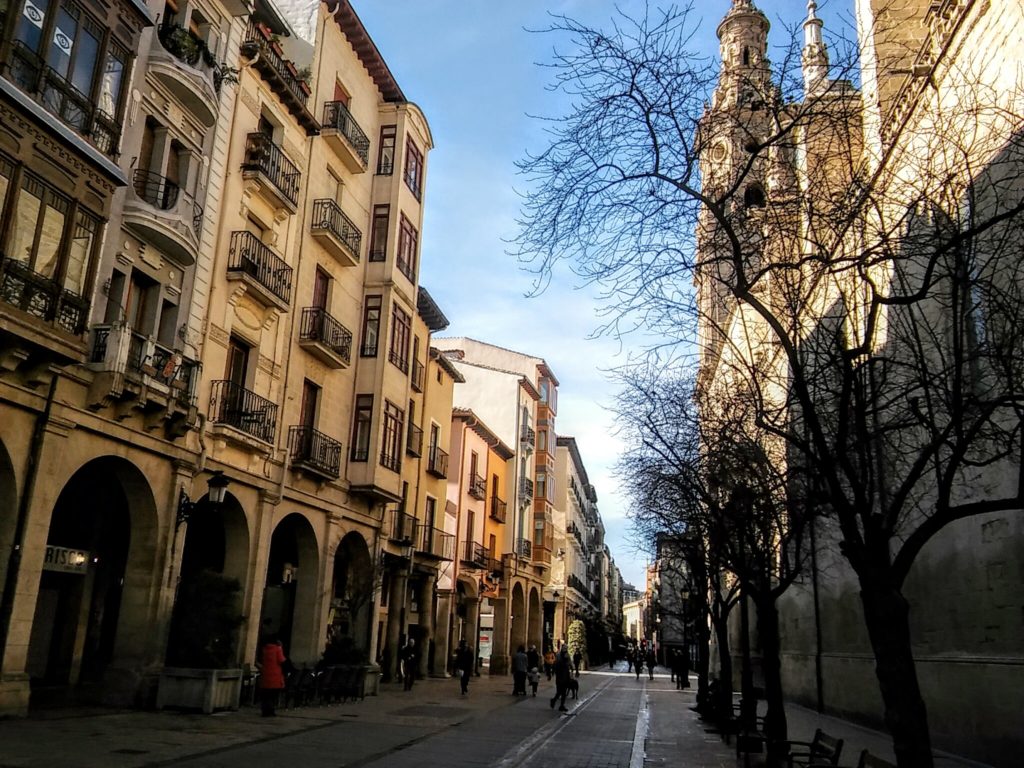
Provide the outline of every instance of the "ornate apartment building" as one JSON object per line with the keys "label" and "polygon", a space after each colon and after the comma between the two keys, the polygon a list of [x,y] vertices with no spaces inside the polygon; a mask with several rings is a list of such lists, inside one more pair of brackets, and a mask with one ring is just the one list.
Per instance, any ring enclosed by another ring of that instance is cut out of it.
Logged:
{"label": "ornate apartment building", "polygon": [[[781,307],[803,272],[771,269],[817,253],[886,254],[877,264],[908,263],[892,256],[947,239],[971,265],[965,345],[997,342],[1019,292],[997,272],[1019,262],[1017,206],[1020,200],[1021,139],[1024,122],[1024,13],[1018,1],[855,0],[860,41],[858,88],[833,78],[815,2],[809,3],[804,33],[802,100],[775,111],[765,108],[781,91],[767,62],[768,18],[748,0],[735,0],[718,29],[722,64],[718,88],[703,120],[702,175],[707,186],[737,184],[732,215],[748,259],[746,277],[762,281],[751,290],[763,305]],[[1023,747],[1019,718],[1022,707],[1021,615],[1022,588],[1024,519],[1011,509],[957,519],[932,532],[908,571],[901,591],[909,604],[913,654],[934,745],[985,762],[1011,765]],[[879,722],[883,709],[857,576],[838,549],[839,530],[819,519],[811,538],[811,569],[780,600],[782,667],[786,694],[856,719]],[[701,384],[707,393],[726,386],[737,371],[757,369],[780,386],[761,388],[770,404],[785,405],[788,374],[773,331],[749,305],[732,300],[720,229],[706,211],[698,233],[702,272],[697,282],[701,312]],[[909,314],[924,312],[916,327],[937,331],[915,341],[931,366],[948,359],[957,339],[959,311],[944,306],[940,295],[905,311],[883,306],[878,325],[862,310],[871,295],[847,272],[812,288],[791,335],[810,356],[838,326],[851,345],[862,340],[866,354],[889,359],[891,375],[907,359]],[[1019,480],[1017,466],[996,458],[955,477],[954,500],[1013,494]],[[919,494],[922,507],[901,517],[893,547],[903,542],[928,508],[929,490],[885,486],[918,452],[913,447],[890,453],[879,469],[879,496],[884,503],[897,493]],[[862,226],[839,231],[833,205],[856,182],[876,204]],[[863,274],[879,292],[896,292],[920,276],[914,264],[907,273],[868,266]],[[763,143],[778,132],[771,115],[800,115],[800,128],[766,148]],[[971,370],[972,386],[995,385],[996,369]],[[880,420],[901,412],[902,396],[875,414]],[[893,385],[893,379],[874,378],[871,386]],[[917,397],[911,397],[909,413],[920,413]],[[1017,462],[1021,446],[1017,439],[1010,452]]]}
{"label": "ornate apartment building", "polygon": [[158,701],[189,607],[180,604],[202,578],[237,583],[237,614],[246,617],[228,654],[239,666],[252,659],[261,636],[279,634],[297,663],[316,661],[327,643],[345,637],[365,659],[392,670],[397,645],[410,633],[428,642],[434,631],[437,571],[456,556],[443,524],[452,391],[459,374],[431,349],[431,335],[448,321],[418,281],[427,160],[433,141],[424,113],[408,101],[347,0],[309,6],[310,18],[287,18],[269,1],[169,0],[98,5],[70,0],[50,5],[18,0],[1,12],[0,245],[0,421],[0,714],[18,714],[53,697],[147,705]]}

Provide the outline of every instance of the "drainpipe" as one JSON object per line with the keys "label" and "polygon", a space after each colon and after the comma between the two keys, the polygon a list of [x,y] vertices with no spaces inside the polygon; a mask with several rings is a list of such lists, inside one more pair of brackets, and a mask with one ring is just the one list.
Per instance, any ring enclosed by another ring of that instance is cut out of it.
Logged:
{"label": "drainpipe", "polygon": [[3,668],[13,608],[14,598],[17,588],[29,508],[39,470],[39,463],[45,436],[45,432],[50,420],[59,376],[55,372],[51,378],[46,401],[43,411],[36,419],[33,431],[25,476],[24,488],[19,502],[11,552],[8,558],[3,594],[0,603],[0,672]]}

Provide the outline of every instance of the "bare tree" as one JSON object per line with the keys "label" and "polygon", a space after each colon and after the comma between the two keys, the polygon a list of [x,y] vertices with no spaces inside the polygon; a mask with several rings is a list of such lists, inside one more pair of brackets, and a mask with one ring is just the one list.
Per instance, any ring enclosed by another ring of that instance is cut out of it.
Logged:
{"label": "bare tree", "polygon": [[959,89],[924,118],[910,139],[906,122],[874,128],[863,124],[861,99],[844,79],[819,78],[805,94],[794,44],[773,72],[764,60],[730,70],[717,84],[710,63],[687,50],[695,27],[690,8],[673,8],[633,19],[625,15],[607,32],[559,17],[550,31],[567,37],[569,48],[555,57],[556,85],[571,97],[571,112],[550,123],[548,148],[521,163],[530,184],[522,214],[517,253],[545,281],[564,260],[581,276],[604,285],[611,330],[638,323],[674,341],[697,338],[703,391],[713,400],[721,387],[744,381],[755,409],[752,420],[769,445],[785,445],[786,463],[814,481],[789,485],[790,506],[819,507],[834,519],[841,536],[839,548],[856,575],[888,725],[900,767],[932,765],[927,717],[911,651],[909,607],[901,589],[919,551],[946,525],[972,515],[1022,509],[1020,437],[1023,393],[1019,248],[1024,200],[1021,184],[1024,95],[988,87],[970,71],[940,72]]}
{"label": "bare tree", "polygon": [[[746,615],[746,598],[752,599],[756,611],[767,705],[765,731],[769,738],[769,760],[775,764],[780,758],[775,747],[787,738],[781,668],[777,601],[799,575],[805,555],[804,534],[809,515],[806,507],[792,508],[787,488],[801,481],[795,466],[774,459],[764,447],[771,442],[757,432],[753,405],[743,391],[734,391],[728,403],[719,402],[714,409],[704,411],[692,377],[676,378],[673,371],[637,366],[619,375],[623,386],[617,409],[627,449],[618,467],[626,488],[635,499],[633,523],[640,534],[653,538],[671,535],[690,572],[704,575],[704,589],[713,595],[711,614],[724,657],[728,650],[726,619],[739,591],[743,609],[743,724],[752,729],[756,712]],[[725,716],[732,714],[728,688],[724,693]],[[722,672],[720,684],[732,677]]]}

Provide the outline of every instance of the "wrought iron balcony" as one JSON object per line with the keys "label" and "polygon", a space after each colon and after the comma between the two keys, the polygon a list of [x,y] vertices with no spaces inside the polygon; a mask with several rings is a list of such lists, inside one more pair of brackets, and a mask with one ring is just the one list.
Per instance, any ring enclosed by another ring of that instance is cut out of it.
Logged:
{"label": "wrought iron balcony", "polygon": [[169,256],[181,265],[188,266],[196,262],[203,219],[203,208],[199,206],[191,195],[185,192],[173,181],[155,172],[137,168],[132,175],[132,190],[134,194],[125,201],[124,224],[142,239]]}
{"label": "wrought iron balcony", "polygon": [[520,538],[515,541],[515,553],[518,557],[528,559],[532,558],[532,542],[528,539]]}
{"label": "wrought iron balcony", "polygon": [[500,523],[506,522],[507,506],[506,502],[495,496],[491,498],[490,509],[490,514],[491,518]]}
{"label": "wrought iron balcony", "polygon": [[408,545],[413,544],[416,540],[418,521],[414,516],[399,510],[395,510],[392,516],[390,529],[387,534],[391,540]]}
{"label": "wrought iron balcony", "polygon": [[148,70],[153,74],[207,127],[212,127],[216,121],[219,106],[217,97],[224,75],[223,65],[218,65],[216,58],[203,39],[188,29],[179,25],[164,23],[156,29],[161,46],[150,46]]}
{"label": "wrought iron balcony", "polygon": [[321,307],[308,307],[303,309],[300,327],[300,345],[332,368],[338,369],[347,367],[351,363],[352,341],[352,333]]}
{"label": "wrought iron balcony", "polygon": [[536,434],[534,429],[525,425],[521,427],[520,437],[520,441],[524,444],[532,448],[536,445]]}
{"label": "wrought iron balcony", "polygon": [[212,383],[210,418],[213,423],[227,425],[267,443],[273,443],[276,426],[277,405],[234,382],[227,380],[219,380]]}
{"label": "wrought iron balcony", "polygon": [[323,119],[321,126],[321,133],[353,174],[365,172],[368,164],[370,141],[353,117],[344,103],[339,101],[333,101],[324,103]]}
{"label": "wrought iron balcony", "polygon": [[252,65],[261,75],[299,124],[311,135],[317,131],[319,126],[307,107],[308,99],[311,89],[309,83],[301,77],[293,62],[283,57],[268,28],[251,17],[240,50],[242,54],[252,60]]}
{"label": "wrought iron balcony", "polygon": [[289,428],[288,448],[292,467],[304,469],[335,480],[340,474],[341,443],[307,425],[296,425]]}
{"label": "wrought iron balcony", "polygon": [[501,577],[504,572],[504,566],[501,559],[491,557],[488,562],[488,571],[495,577]]}
{"label": "wrought iron balcony", "polygon": [[408,425],[408,430],[406,446],[406,451],[410,456],[419,457],[422,455],[422,449],[424,432],[421,428],[410,422]]}
{"label": "wrought iron balcony", "polygon": [[292,273],[292,268],[263,243],[253,233],[246,231],[235,231],[231,235],[228,271],[229,279],[233,274],[247,280],[255,286],[266,304],[273,304],[282,309],[287,309],[290,300]]}
{"label": "wrought iron balcony", "polygon": [[247,135],[244,159],[242,167],[244,177],[267,180],[270,184],[269,190],[271,201],[275,206],[285,208],[294,213],[297,207],[299,184],[301,174],[297,167],[286,157],[282,149],[274,143],[271,137],[264,133],[256,132]]}
{"label": "wrought iron balcony", "polygon": [[465,550],[463,554],[463,560],[467,563],[482,568],[488,567],[490,558],[489,552],[482,544],[472,541],[465,541]]}
{"label": "wrought iron balcony", "polygon": [[361,232],[333,199],[319,199],[314,201],[311,225],[311,233],[331,254],[345,266],[354,266],[359,263],[361,250]]}
{"label": "wrought iron balcony", "polygon": [[469,495],[474,498],[481,500],[486,499],[487,485],[485,478],[475,473],[469,478]]}
{"label": "wrought iron balcony", "polygon": [[411,372],[411,385],[413,390],[419,393],[424,392],[425,374],[425,365],[414,358],[411,363],[412,367]]}
{"label": "wrought iron balcony", "polygon": [[88,396],[90,409],[97,410],[118,401],[139,399],[145,403],[144,411],[150,414],[162,413],[166,420],[165,429],[171,439],[182,436],[195,426],[197,415],[195,408],[200,365],[196,362],[123,325],[104,324],[93,326],[89,367],[97,374],[90,385]]}
{"label": "wrought iron balcony", "polygon": [[447,478],[449,454],[436,446],[431,446],[428,455],[428,464],[427,469],[428,473],[440,478]]}
{"label": "wrought iron balcony", "polygon": [[519,495],[521,500],[532,500],[534,497],[534,485],[533,481],[527,478],[520,478],[519,485]]}
{"label": "wrought iron balcony", "polygon": [[119,120],[89,99],[88,95],[80,91],[68,80],[46,64],[44,60],[20,41],[13,41],[7,65],[10,80],[30,97],[86,141],[90,142],[103,154],[116,160],[120,132]]}
{"label": "wrought iron balcony", "polygon": [[444,560],[453,560],[455,553],[455,536],[444,532],[443,530],[421,525],[419,538],[417,546],[417,551],[423,554],[428,555]]}
{"label": "wrought iron balcony", "polygon": [[90,303],[84,298],[62,288],[58,282],[34,271],[22,262],[0,255],[0,301],[5,303],[63,331],[80,337],[84,331]]}

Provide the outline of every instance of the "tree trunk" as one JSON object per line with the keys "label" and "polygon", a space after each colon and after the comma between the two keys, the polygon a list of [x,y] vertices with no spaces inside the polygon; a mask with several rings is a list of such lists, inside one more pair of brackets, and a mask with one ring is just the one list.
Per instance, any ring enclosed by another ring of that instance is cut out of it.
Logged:
{"label": "tree trunk", "polygon": [[881,579],[876,572],[861,578],[861,595],[866,625],[876,660],[876,670],[885,709],[885,722],[893,738],[894,750],[899,768],[932,768],[933,764],[926,710],[921,694],[912,652],[909,622],[909,605],[899,590],[883,577],[888,575],[888,568]]}
{"label": "tree trunk", "polygon": [[698,677],[696,701],[698,711],[704,714],[709,708],[709,686],[710,644],[711,632],[708,622],[709,614],[706,603],[702,603],[695,623],[696,631],[697,645],[696,672]]}
{"label": "tree trunk", "polygon": [[762,656],[762,667],[767,707],[764,729],[768,740],[767,757],[767,766],[781,765],[785,757],[775,745],[788,739],[781,672],[779,628],[778,612],[774,594],[769,591],[763,596],[759,595],[755,603]]}
{"label": "tree trunk", "polygon": [[720,613],[716,620],[713,616],[713,621],[719,653],[719,673],[717,690],[714,697],[713,705],[714,717],[719,720],[732,716],[732,663],[728,632],[728,613]]}

